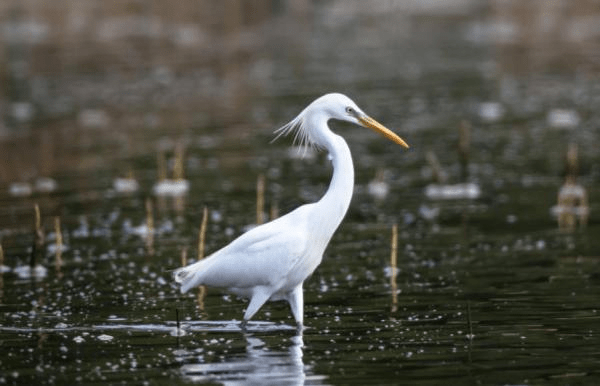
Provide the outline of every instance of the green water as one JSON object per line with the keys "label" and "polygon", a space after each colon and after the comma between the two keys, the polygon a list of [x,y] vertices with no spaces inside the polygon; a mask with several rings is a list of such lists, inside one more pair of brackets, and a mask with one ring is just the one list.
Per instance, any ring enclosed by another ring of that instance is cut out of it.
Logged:
{"label": "green water", "polygon": [[[211,209],[206,242],[209,253],[228,242],[254,221],[255,175],[266,173],[267,204],[277,197],[281,212],[322,193],[328,178],[327,161],[320,155],[315,161],[286,159],[286,141],[263,147],[258,139],[249,147],[230,150],[248,154],[243,163],[227,166],[227,149],[216,177],[203,167],[187,173],[192,186],[181,213],[173,209],[171,200],[153,198],[156,234],[151,247],[130,229],[145,223],[144,197],[151,197],[146,188],[132,195],[115,194],[100,181],[110,181],[110,175],[98,171],[84,205],[76,187],[90,176],[76,175],[56,179],[64,189],[49,197],[35,195],[27,199],[4,197],[4,207],[28,214],[33,223],[32,202],[40,200],[42,217],[51,202],[62,202],[62,229],[67,247],[59,274],[55,271],[52,252],[41,261],[49,269],[46,278],[20,278],[13,272],[3,273],[1,310],[2,380],[7,383],[111,383],[128,382],[165,383],[192,382],[278,384],[397,384],[481,383],[488,384],[594,383],[600,367],[597,305],[599,278],[597,224],[592,216],[586,229],[570,233],[559,232],[549,209],[554,203],[559,177],[529,187],[509,180],[511,169],[501,164],[490,178],[480,177],[484,193],[481,199],[436,201],[424,198],[418,144],[436,133],[410,134],[414,150],[407,154],[375,137],[353,138],[361,129],[346,127],[354,151],[357,170],[357,189],[349,213],[333,239],[321,266],[305,285],[306,331],[298,338],[286,303],[267,303],[245,333],[238,328],[245,304],[232,296],[210,289],[200,305],[196,292],[180,296],[168,272],[180,265],[181,250],[187,247],[189,259],[196,257],[197,233],[204,205]],[[31,231],[10,228],[10,209],[4,209],[4,234],[5,264],[13,267],[28,264],[32,240]],[[390,192],[386,203],[376,203],[366,189],[372,169],[360,167],[370,159],[387,167]],[[389,274],[391,224],[399,223],[397,302],[393,304]],[[422,205],[440,210],[435,219],[424,219],[418,210]],[[203,150],[188,146],[187,158],[206,162]],[[51,221],[43,221],[49,232],[47,244],[52,244]],[[176,333],[176,311],[179,315],[182,337]],[[143,155],[131,160],[134,165],[148,157]],[[153,175],[140,168],[136,175]]]}
{"label": "green water", "polygon": [[[597,80],[562,74],[518,76],[486,73],[491,48],[473,45],[460,37],[464,19],[447,17],[448,36],[428,24],[421,28],[433,34],[396,44],[391,36],[376,43],[364,41],[347,24],[329,25],[330,1],[316,7],[310,31],[304,31],[290,56],[274,54],[239,65],[239,78],[248,77],[236,105],[226,98],[179,111],[186,119],[147,124],[162,112],[157,106],[121,109],[109,128],[85,131],[68,120],[57,129],[53,121],[42,122],[25,137],[4,138],[0,198],[0,238],[8,271],[0,274],[0,383],[5,384],[337,384],[436,384],[599,384],[600,378],[599,296],[600,292],[600,169],[600,117],[594,108],[600,97]],[[324,194],[332,171],[324,153],[302,159],[290,156],[290,137],[271,143],[272,131],[295,116],[313,98],[331,90],[347,93],[368,113],[400,134],[412,146],[408,152],[363,129],[333,122],[333,130],[348,139],[356,169],[356,191],[347,216],[333,238],[320,267],[305,284],[305,330],[298,336],[287,303],[267,303],[243,332],[239,325],[246,303],[210,287],[201,299],[197,290],[182,296],[172,281],[170,271],[180,266],[184,249],[189,260],[197,258],[198,234],[204,207],[208,207],[207,254],[224,246],[256,221],[256,182],[260,174],[265,178],[265,213],[275,206],[281,215]],[[578,182],[586,189],[590,215],[585,226],[561,231],[551,211],[565,177],[567,144],[578,144]],[[425,152],[434,151],[451,185],[462,181],[458,129],[462,119],[472,123],[467,179],[479,187],[482,195],[473,199],[431,199],[424,192],[434,180]],[[191,189],[180,200],[152,194],[159,172],[157,153],[164,152],[169,173],[173,170],[175,143],[185,145],[184,170]],[[34,204],[40,207],[45,240],[36,262],[48,268],[45,275],[16,274],[29,264],[33,246]],[[39,176],[53,177],[57,189],[18,197],[10,193],[10,183]],[[579,112],[582,122],[574,129],[549,128],[547,113],[553,108],[566,106]],[[479,116],[478,103],[499,99],[507,112],[497,121],[487,122]],[[389,278],[392,224],[398,224],[398,268],[395,293]],[[369,184],[381,169],[390,193],[381,202],[369,194]],[[64,249],[60,269],[55,269],[54,217],[60,217]],[[133,193],[116,192],[112,181],[132,173],[140,187]],[[512,91],[503,97],[496,87],[503,79],[512,78]],[[153,237],[145,233],[148,199],[152,208]],[[357,32],[373,32],[373,24],[360,18]],[[255,72],[267,60],[271,73],[264,79]],[[227,84],[210,84],[218,95],[227,96]],[[296,39],[270,36],[269,44]]]}

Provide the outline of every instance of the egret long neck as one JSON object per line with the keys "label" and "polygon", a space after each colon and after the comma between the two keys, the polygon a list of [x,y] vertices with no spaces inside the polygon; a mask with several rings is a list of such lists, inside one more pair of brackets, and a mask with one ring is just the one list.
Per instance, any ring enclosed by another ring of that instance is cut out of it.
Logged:
{"label": "egret long neck", "polygon": [[341,222],[347,211],[352,197],[354,184],[354,172],[352,159],[350,150],[343,138],[328,131],[324,145],[329,152],[333,166],[333,175],[328,190],[317,204],[322,211],[323,215],[323,221],[327,223],[326,227],[333,234]]}

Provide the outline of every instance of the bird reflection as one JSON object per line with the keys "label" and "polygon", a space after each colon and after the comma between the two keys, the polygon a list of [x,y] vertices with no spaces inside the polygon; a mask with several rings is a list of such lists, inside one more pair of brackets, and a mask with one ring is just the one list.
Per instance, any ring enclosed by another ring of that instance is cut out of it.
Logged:
{"label": "bird reflection", "polygon": [[[301,334],[290,337],[290,344],[287,351],[271,350],[263,340],[251,334],[244,334],[246,341],[246,356],[228,358],[224,362],[214,363],[204,363],[184,364],[181,369],[183,377],[192,382],[216,382],[226,385],[303,385],[310,369],[303,364],[303,339]],[[311,379],[320,379],[312,375]]]}

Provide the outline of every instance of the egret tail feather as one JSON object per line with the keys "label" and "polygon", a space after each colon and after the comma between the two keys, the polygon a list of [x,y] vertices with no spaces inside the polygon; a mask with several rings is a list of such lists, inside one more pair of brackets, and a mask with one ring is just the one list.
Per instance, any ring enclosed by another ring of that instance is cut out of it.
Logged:
{"label": "egret tail feather", "polygon": [[201,269],[200,262],[198,262],[188,266],[177,269],[173,272],[173,277],[176,283],[181,285],[180,289],[182,293],[186,293],[192,288],[197,286],[201,284],[201,278],[199,274]]}

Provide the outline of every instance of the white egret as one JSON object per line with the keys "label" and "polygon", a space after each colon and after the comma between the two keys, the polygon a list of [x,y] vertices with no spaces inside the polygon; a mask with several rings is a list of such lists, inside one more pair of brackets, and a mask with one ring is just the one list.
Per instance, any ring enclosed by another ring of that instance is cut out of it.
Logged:
{"label": "white egret", "polygon": [[277,137],[293,133],[301,145],[327,149],[333,165],[333,176],[328,190],[318,202],[303,205],[284,216],[254,228],[239,237],[207,258],[174,271],[174,280],[181,285],[182,294],[199,285],[222,288],[236,295],[251,299],[243,317],[242,327],[247,323],[267,300],[285,300],[289,302],[294,317],[300,329],[303,325],[303,283],[314,271],[320,263],[325,249],[348,209],[352,196],[354,181],[354,170],[350,151],[344,139],[330,130],[327,123],[330,119],[346,121],[372,129],[405,148],[410,147],[400,137],[367,115],[347,96],[333,92],[316,99],[293,120],[276,131]]}

